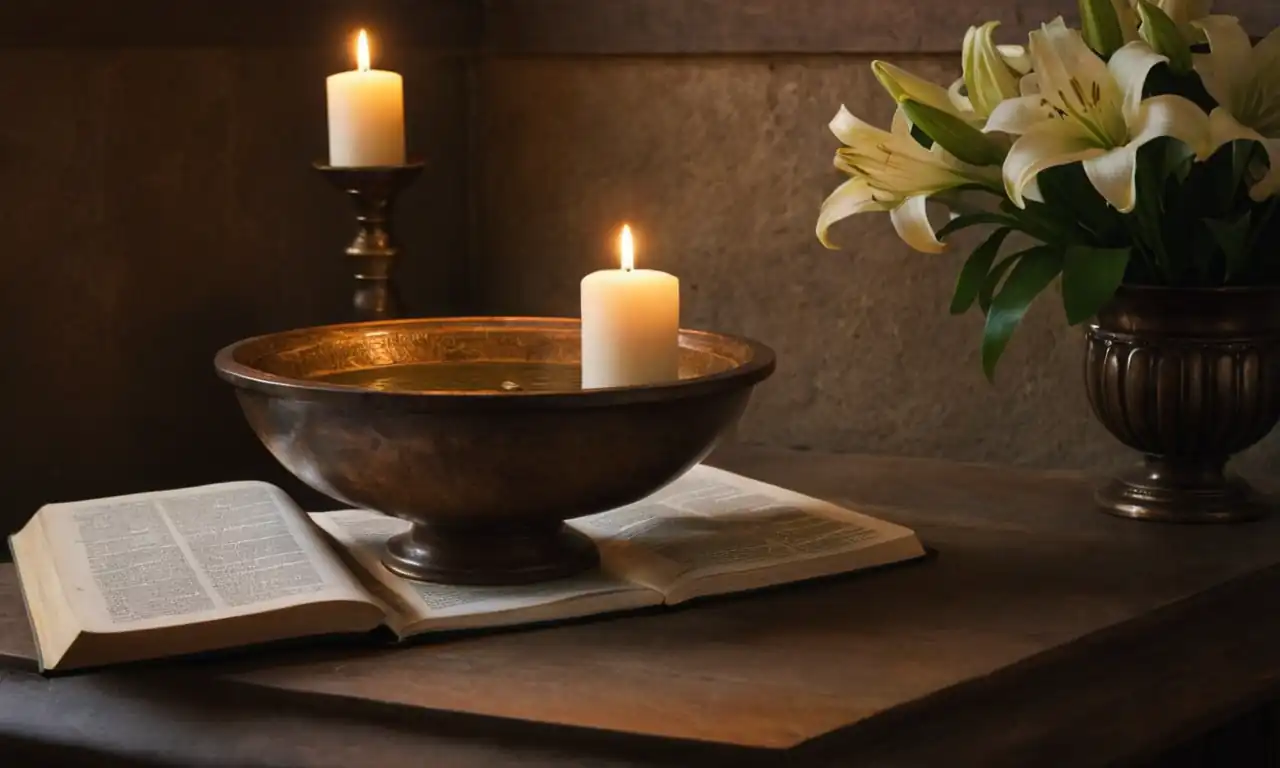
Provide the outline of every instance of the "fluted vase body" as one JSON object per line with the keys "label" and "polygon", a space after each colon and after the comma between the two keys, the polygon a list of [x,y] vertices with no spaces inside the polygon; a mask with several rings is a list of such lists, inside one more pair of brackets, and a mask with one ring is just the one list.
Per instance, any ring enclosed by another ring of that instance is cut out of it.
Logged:
{"label": "fluted vase body", "polygon": [[1142,465],[1099,488],[1097,500],[1106,511],[1131,518],[1177,522],[1232,522],[1258,518],[1267,508],[1244,481],[1225,473],[1228,458],[1256,444],[1280,422],[1280,288],[1193,289],[1122,287],[1112,302],[1088,326],[1084,376],[1089,400],[1096,416],[1116,438],[1145,457]]}

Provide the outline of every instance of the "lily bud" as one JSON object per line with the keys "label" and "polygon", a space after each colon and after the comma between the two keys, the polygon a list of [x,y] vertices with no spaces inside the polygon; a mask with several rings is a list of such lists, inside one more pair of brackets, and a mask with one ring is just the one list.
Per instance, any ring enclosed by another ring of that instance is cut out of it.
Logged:
{"label": "lily bud", "polygon": [[909,99],[901,102],[902,110],[913,125],[926,133],[933,141],[959,160],[974,166],[997,166],[1004,162],[1005,153],[991,137],[951,113]]}
{"label": "lily bud", "polygon": [[993,21],[978,27],[971,27],[966,34],[963,46],[963,79],[968,97],[976,113],[986,118],[1002,101],[1020,96],[1019,79],[1007,62],[1006,57],[994,43],[993,34],[999,23]]}
{"label": "lily bud", "polygon": [[1168,58],[1171,70],[1180,73],[1188,72],[1192,69],[1193,61],[1190,44],[1177,25],[1162,9],[1144,0],[1137,0],[1137,9],[1142,22],[1140,32],[1142,39],[1146,41],[1154,51]]}
{"label": "lily bud", "polygon": [[[1190,43],[1197,44],[1205,42],[1204,34],[1196,27],[1195,23],[1211,15],[1212,11],[1213,0],[1152,0],[1151,4],[1163,12],[1177,27],[1181,33]],[[1134,7],[1138,6],[1139,0],[1132,0]]]}
{"label": "lily bud", "polygon": [[900,104],[910,100],[959,117],[961,112],[952,101],[946,89],[933,82],[924,79],[890,63],[875,60],[872,64],[872,71],[881,84],[896,102]]}
{"label": "lily bud", "polygon": [[[1133,35],[1126,35],[1128,25],[1122,23],[1121,13],[1129,11],[1127,0],[1080,0],[1079,5],[1083,37],[1088,46],[1103,58],[1108,58],[1129,41],[1136,38],[1136,28]],[[1122,2],[1124,7],[1119,7]]]}

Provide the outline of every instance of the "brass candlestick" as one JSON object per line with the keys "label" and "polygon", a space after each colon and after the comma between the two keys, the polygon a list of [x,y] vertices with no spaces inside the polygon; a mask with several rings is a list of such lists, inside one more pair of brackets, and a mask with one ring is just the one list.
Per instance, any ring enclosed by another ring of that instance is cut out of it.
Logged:
{"label": "brass candlestick", "polygon": [[353,320],[361,321],[397,318],[402,311],[393,282],[393,267],[399,248],[393,238],[391,217],[396,196],[417,178],[425,166],[420,162],[398,166],[376,167],[336,167],[317,162],[313,165],[333,186],[348,194],[355,208],[359,231],[345,250],[352,267],[355,284],[353,296]]}

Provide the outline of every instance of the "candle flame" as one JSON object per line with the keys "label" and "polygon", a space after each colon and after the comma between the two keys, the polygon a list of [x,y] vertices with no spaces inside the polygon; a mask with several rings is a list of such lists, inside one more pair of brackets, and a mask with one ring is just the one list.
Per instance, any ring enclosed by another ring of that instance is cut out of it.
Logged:
{"label": "candle flame", "polygon": [[619,238],[619,247],[621,259],[621,268],[625,271],[632,271],[634,268],[634,243],[632,233],[629,225],[623,224]]}
{"label": "candle flame", "polygon": [[369,71],[371,67],[370,51],[367,32],[362,28],[358,34],[356,45],[356,51],[357,67],[358,71],[365,72]]}

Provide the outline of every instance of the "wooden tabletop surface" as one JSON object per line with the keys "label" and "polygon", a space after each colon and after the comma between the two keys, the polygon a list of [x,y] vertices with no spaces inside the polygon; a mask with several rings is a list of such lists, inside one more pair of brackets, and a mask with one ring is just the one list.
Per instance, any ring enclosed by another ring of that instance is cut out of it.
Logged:
{"label": "wooden tabletop surface", "polygon": [[1270,606],[1280,586],[1280,519],[1234,527],[1170,527],[1113,519],[1092,509],[1090,480],[1080,475],[929,461],[736,448],[717,457],[720,466],[911,526],[937,555],[925,561],[870,573],[666,610],[539,629],[450,639],[399,649],[307,648],[196,662],[162,663],[48,679],[29,671],[30,639],[10,567],[0,572],[0,678],[0,748],[43,755],[56,748],[135,761],[387,766],[431,764],[467,766],[765,764],[860,765],[1089,766],[1137,758],[1211,726],[1274,694],[1280,671],[1280,618]]}

